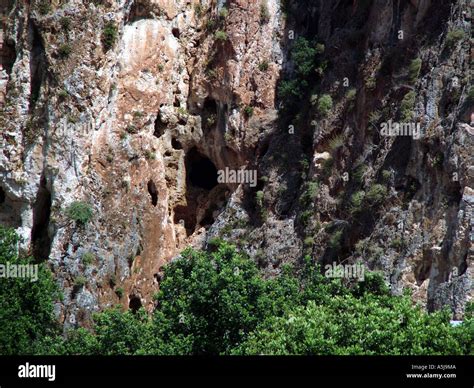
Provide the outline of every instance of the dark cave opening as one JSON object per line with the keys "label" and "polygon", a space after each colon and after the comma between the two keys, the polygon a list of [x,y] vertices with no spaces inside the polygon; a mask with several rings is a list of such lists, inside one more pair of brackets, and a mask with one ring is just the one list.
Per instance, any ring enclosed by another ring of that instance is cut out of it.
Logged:
{"label": "dark cave opening", "polygon": [[183,148],[181,144],[176,138],[172,138],[171,142],[172,148],[176,150],[180,150],[183,149]]}
{"label": "dark cave opening", "polygon": [[11,73],[16,57],[16,52],[14,44],[8,41],[4,41],[2,47],[2,49],[0,55],[1,65],[8,75]]}
{"label": "dark cave opening", "polygon": [[34,110],[37,100],[38,100],[45,70],[45,52],[41,37],[35,25],[31,22],[30,27],[32,38],[32,45],[30,65],[30,75],[31,79],[30,90],[30,113]]}
{"label": "dark cave opening", "polygon": [[177,27],[173,28],[172,29],[172,33],[175,38],[179,39],[180,37],[180,32],[179,28],[175,28]]}
{"label": "dark cave opening", "polygon": [[202,154],[195,148],[193,148],[186,154],[185,163],[188,182],[193,186],[201,188],[208,191],[215,187],[218,184],[217,179],[217,170],[213,162]]}
{"label": "dark cave opening", "polygon": [[158,192],[155,184],[153,180],[150,179],[147,184],[147,188],[151,198],[151,201],[152,205],[156,207],[157,206],[158,198]]}
{"label": "dark cave opening", "polygon": [[135,313],[142,307],[142,303],[140,298],[138,296],[134,295],[130,295],[129,298],[129,309],[134,313]]}
{"label": "dark cave opening", "polygon": [[155,137],[159,138],[164,134],[167,127],[167,125],[166,124],[162,122],[160,115],[161,114],[158,114],[154,124],[154,133],[153,133]]}
{"label": "dark cave opening", "polygon": [[0,189],[0,204],[3,204],[5,202],[6,198],[5,192],[1,186]]}
{"label": "dark cave opening", "polygon": [[44,175],[41,175],[40,184],[33,209],[33,225],[31,235],[31,243],[33,256],[36,262],[41,262],[46,260],[49,255],[52,241],[47,230],[50,222],[51,204],[52,204],[50,191],[47,188],[47,181]]}
{"label": "dark cave opening", "polygon": [[226,187],[222,185],[222,190],[217,192],[212,191],[212,199],[210,198],[211,190],[218,186],[217,177],[217,170],[215,165],[209,158],[202,154],[194,146],[186,155],[185,159],[187,190],[186,193],[186,204],[175,206],[174,211],[174,223],[183,223],[188,236],[195,232],[196,226],[203,227],[211,226],[214,221],[213,213],[221,207],[218,203],[224,203]]}

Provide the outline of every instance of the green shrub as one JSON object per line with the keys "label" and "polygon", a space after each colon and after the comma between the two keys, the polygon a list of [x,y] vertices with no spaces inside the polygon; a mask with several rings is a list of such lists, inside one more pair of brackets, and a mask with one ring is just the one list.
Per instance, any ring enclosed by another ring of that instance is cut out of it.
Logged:
{"label": "green shrub", "polygon": [[392,176],[392,174],[390,170],[383,170],[382,173],[382,180],[385,182],[389,182]]}
{"label": "green shrub", "polygon": [[217,21],[214,19],[209,19],[208,21],[207,19],[206,25],[206,29],[209,31],[213,30],[216,26],[217,25]]}
{"label": "green shrub", "polygon": [[215,32],[214,36],[216,40],[216,41],[223,42],[227,40],[228,38],[227,33],[225,31],[219,30]]}
{"label": "green shrub", "polygon": [[74,283],[74,288],[78,289],[82,288],[86,285],[87,281],[87,280],[84,276],[80,275],[76,277],[75,276]]}
{"label": "green shrub", "polygon": [[138,129],[135,125],[131,124],[128,124],[126,128],[126,132],[130,134],[136,134],[138,133]]}
{"label": "green shrub", "polygon": [[115,44],[118,35],[118,31],[117,27],[114,22],[110,21],[105,24],[105,25],[102,32],[102,42],[106,51],[111,49]]}
{"label": "green shrub", "polygon": [[316,198],[319,188],[319,183],[316,181],[311,181],[306,184],[306,188],[302,195],[300,199],[301,205],[304,207],[308,207],[313,204],[313,203]]}
{"label": "green shrub", "polygon": [[71,219],[77,223],[84,225],[88,223],[92,218],[93,214],[91,206],[87,203],[78,201],[72,203],[66,210],[66,215]]}
{"label": "green shrub", "polygon": [[119,299],[121,299],[123,297],[124,293],[124,289],[121,287],[120,287],[116,289],[115,292]]}
{"label": "green shrub", "polygon": [[343,134],[337,134],[339,135],[335,135],[330,139],[329,144],[329,146],[330,152],[334,154],[334,153],[344,145],[344,138]]}
{"label": "green shrub", "polygon": [[267,71],[269,67],[268,61],[265,60],[261,62],[260,63],[258,66],[259,70],[263,72]]}
{"label": "green shrub", "polygon": [[229,13],[228,9],[226,7],[222,7],[220,11],[219,12],[219,17],[223,19],[227,18],[227,17]]}
{"label": "green shrub", "polygon": [[360,185],[363,182],[364,176],[367,170],[367,166],[364,164],[360,164],[362,165],[357,166],[354,171],[352,175],[354,182],[355,182]]}
{"label": "green shrub", "polygon": [[251,106],[245,106],[244,109],[244,113],[247,118],[249,118],[253,116],[254,112],[254,108]]}
{"label": "green shrub", "polygon": [[400,250],[404,245],[404,243],[402,239],[398,238],[395,239],[390,242],[390,247],[395,248],[393,249]]}
{"label": "green shrub", "polygon": [[375,77],[371,76],[372,77],[368,77],[365,81],[365,85],[368,90],[372,90],[375,89],[377,81]]}
{"label": "green shrub", "polygon": [[351,199],[351,204],[350,202],[351,208],[351,213],[355,214],[356,213],[360,212],[362,210],[362,206],[365,196],[365,192],[363,191],[357,191],[356,193],[352,194]]}
{"label": "green shrub", "polygon": [[278,94],[281,99],[285,100],[289,100],[296,99],[300,97],[301,97],[301,89],[298,80],[284,80],[280,82],[278,89]]}
{"label": "green shrub", "polygon": [[357,90],[354,88],[352,88],[347,91],[346,96],[347,100],[350,101],[354,100],[357,94]]}
{"label": "green shrub", "polygon": [[333,102],[331,96],[327,94],[323,94],[325,95],[320,96],[318,100],[317,110],[320,115],[325,116],[331,110],[333,106]]}
{"label": "green shrub", "polygon": [[262,209],[264,204],[264,192],[260,190],[261,191],[257,191],[256,196],[256,204],[258,208],[258,209]]}
{"label": "green shrub", "polygon": [[413,91],[409,91],[404,97],[401,103],[400,110],[401,120],[405,122],[411,120],[413,117],[414,113],[413,111],[415,103],[416,97],[416,93]]}
{"label": "green shrub", "polygon": [[333,234],[329,240],[329,242],[328,244],[330,248],[336,250],[340,249],[342,242],[343,235],[343,231],[342,230],[338,230]]}
{"label": "green shrub", "polygon": [[387,188],[383,185],[379,184],[375,184],[371,186],[367,192],[366,197],[365,197],[368,202],[373,205],[379,204],[383,202],[387,194]]}
{"label": "green shrub", "polygon": [[95,255],[93,253],[89,252],[85,252],[82,256],[82,260],[83,264],[87,266],[88,265],[92,264],[95,259]]}
{"label": "green shrub", "polygon": [[409,67],[409,79],[411,83],[415,83],[418,78],[420,73],[422,62],[421,58],[417,58],[413,60],[412,60]]}
{"label": "green shrub", "polygon": [[59,47],[58,51],[58,54],[60,58],[65,59],[69,57],[72,51],[72,49],[70,45],[68,44],[63,44]]}
{"label": "green shrub", "polygon": [[63,16],[65,17],[61,17],[59,21],[62,29],[66,32],[67,32],[70,30],[71,24],[71,20],[69,17]]}
{"label": "green shrub", "polygon": [[58,93],[58,97],[61,99],[66,99],[69,95],[69,94],[66,89],[61,89]]}
{"label": "green shrub", "polygon": [[295,65],[295,69],[298,77],[303,78],[307,77],[314,72],[316,55],[317,55],[318,51],[314,44],[302,37],[298,37],[295,41],[294,45],[291,49],[291,58]]}
{"label": "green shrub", "polygon": [[311,248],[314,244],[315,243],[314,238],[310,236],[305,238],[303,243],[305,247],[307,247]]}
{"label": "green shrub", "polygon": [[446,37],[446,43],[448,47],[452,46],[459,41],[464,39],[466,35],[465,31],[460,28],[458,28],[453,30],[449,31]]}

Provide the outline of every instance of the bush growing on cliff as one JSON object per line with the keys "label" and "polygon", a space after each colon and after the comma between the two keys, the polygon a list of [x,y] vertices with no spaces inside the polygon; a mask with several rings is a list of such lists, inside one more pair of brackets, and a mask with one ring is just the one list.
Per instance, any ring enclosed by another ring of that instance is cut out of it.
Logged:
{"label": "bush growing on cliff", "polygon": [[226,41],[228,37],[226,32],[221,30],[219,30],[215,32],[214,36],[217,42],[222,42]]}
{"label": "bush growing on cliff", "polygon": [[84,202],[77,201],[70,204],[66,211],[66,215],[71,219],[77,223],[83,225],[87,224],[91,219],[93,215],[92,209],[89,204]]}
{"label": "bush growing on cliff", "polygon": [[110,49],[114,46],[117,39],[118,31],[117,27],[114,22],[110,21],[105,24],[105,25],[102,32],[102,40],[104,47],[106,51]]}
{"label": "bush growing on cliff", "polygon": [[387,189],[384,185],[378,184],[374,184],[368,190],[365,199],[372,205],[377,205],[381,203],[385,198],[387,194]]}
{"label": "bush growing on cliff", "polygon": [[417,78],[418,79],[421,68],[422,62],[421,58],[417,58],[413,60],[412,60],[409,67],[409,81],[412,83],[416,82]]}
{"label": "bush growing on cliff", "polygon": [[446,42],[447,46],[451,47],[452,46],[459,41],[465,38],[466,34],[464,30],[460,28],[456,28],[448,32],[447,36],[446,37]]}
{"label": "bush growing on cliff", "polygon": [[66,32],[70,32],[69,31],[71,27],[71,20],[69,17],[63,16],[65,17],[61,17],[60,22],[59,20],[62,29]]}
{"label": "bush growing on cliff", "polygon": [[316,74],[317,55],[324,51],[324,45],[314,43],[303,37],[298,37],[295,41],[290,51],[290,57],[294,65],[294,79],[281,81],[278,91],[280,99],[290,100],[296,97],[299,98],[308,90],[310,78]]}
{"label": "bush growing on cliff", "polygon": [[58,54],[61,59],[65,59],[69,57],[72,51],[72,47],[68,44],[64,44],[60,46],[58,50]]}
{"label": "bush growing on cliff", "polygon": [[409,91],[404,97],[401,103],[400,110],[400,112],[401,120],[405,122],[411,120],[413,117],[413,111],[415,103],[416,95],[417,94],[413,91]]}
{"label": "bush growing on cliff", "polygon": [[327,94],[323,94],[319,99],[317,105],[318,113],[323,116],[327,115],[332,108],[333,106],[333,102],[331,96]]}

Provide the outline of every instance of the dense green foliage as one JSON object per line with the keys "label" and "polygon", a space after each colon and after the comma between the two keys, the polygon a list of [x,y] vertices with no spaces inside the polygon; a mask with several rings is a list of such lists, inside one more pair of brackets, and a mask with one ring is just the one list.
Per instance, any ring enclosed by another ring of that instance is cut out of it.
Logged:
{"label": "dense green foliage", "polygon": [[[236,251],[234,247],[221,241],[215,241],[209,251],[185,250],[181,257],[167,265],[160,289],[156,296],[156,310],[151,316],[142,309],[135,313],[122,311],[119,307],[93,315],[93,332],[80,328],[62,336],[56,331],[52,314],[56,290],[47,269],[42,267],[40,279],[33,287],[18,280],[2,279],[0,286],[0,350],[2,354],[30,353],[43,354],[162,355],[185,354],[468,354],[473,352],[474,324],[471,311],[467,311],[464,324],[457,327],[450,327],[448,311],[429,314],[412,305],[409,295],[398,297],[392,296],[382,278],[378,274],[368,273],[362,283],[343,284],[339,279],[327,279],[309,258],[298,272],[286,265],[278,278],[264,279],[253,261]],[[1,228],[0,241],[0,257],[3,262],[17,260],[16,250],[17,238],[13,232]]]}
{"label": "dense green foliage", "polygon": [[91,206],[87,203],[78,201],[71,203],[66,210],[66,215],[71,219],[78,223],[83,225],[89,222],[93,215]]}
{"label": "dense green foliage", "polygon": [[[37,340],[54,332],[56,326],[53,311],[53,304],[59,295],[50,271],[44,264],[38,264],[37,280],[30,278],[0,277],[0,354],[4,355],[23,354],[31,353]],[[22,258],[18,256],[17,249],[19,238],[13,231],[0,226],[0,265],[34,265],[32,258]]]}
{"label": "dense green foliage", "polygon": [[308,88],[310,84],[311,77],[316,74],[317,59],[317,55],[322,53],[324,50],[324,46],[310,41],[303,37],[298,37],[290,50],[291,59],[294,65],[294,76],[290,79],[284,80],[280,83],[279,90],[279,97],[285,100],[301,97]]}
{"label": "dense green foliage", "polygon": [[409,297],[395,298],[386,296],[375,298],[370,294],[365,294],[359,298],[349,295],[331,298],[325,305],[318,305],[311,300],[306,306],[299,306],[284,317],[277,317],[262,325],[250,335],[247,341],[233,352],[237,354],[263,354],[282,355],[286,354],[319,355],[329,354],[338,355],[403,355],[463,354],[468,352],[468,342],[464,342],[461,335],[462,331],[451,327],[448,312],[439,312],[429,315],[417,308],[413,308]]}

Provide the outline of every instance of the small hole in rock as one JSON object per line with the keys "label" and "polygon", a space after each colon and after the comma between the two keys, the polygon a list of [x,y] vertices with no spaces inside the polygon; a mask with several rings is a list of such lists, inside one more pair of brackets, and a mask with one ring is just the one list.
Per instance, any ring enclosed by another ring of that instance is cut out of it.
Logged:
{"label": "small hole in rock", "polygon": [[156,207],[157,206],[158,198],[158,192],[155,184],[153,180],[149,180],[147,184],[148,191],[151,197],[151,201],[152,205]]}
{"label": "small hole in rock", "polygon": [[173,148],[173,149],[180,150],[183,148],[181,144],[176,138],[172,138],[171,143],[171,144]]}

